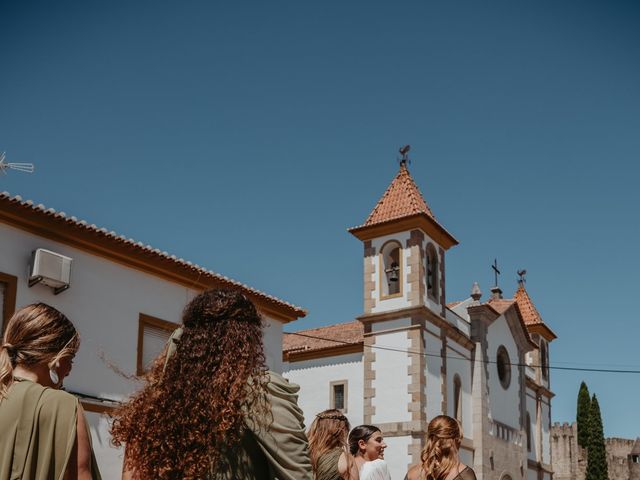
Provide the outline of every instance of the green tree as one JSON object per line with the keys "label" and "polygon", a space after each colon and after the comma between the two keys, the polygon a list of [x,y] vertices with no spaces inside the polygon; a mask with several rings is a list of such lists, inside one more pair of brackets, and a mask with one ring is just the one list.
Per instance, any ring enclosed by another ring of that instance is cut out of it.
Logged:
{"label": "green tree", "polygon": [[608,480],[608,469],[602,419],[599,405],[595,393],[592,398],[589,413],[589,434],[587,450],[587,463],[586,480]]}
{"label": "green tree", "polygon": [[577,401],[577,437],[578,445],[587,449],[588,445],[589,428],[588,425],[591,401],[589,392],[586,383],[583,381],[580,386]]}

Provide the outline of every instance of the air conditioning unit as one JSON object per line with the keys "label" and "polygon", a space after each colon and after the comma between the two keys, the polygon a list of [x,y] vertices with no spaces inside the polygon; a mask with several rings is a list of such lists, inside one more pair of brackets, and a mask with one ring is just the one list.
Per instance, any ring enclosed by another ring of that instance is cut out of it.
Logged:
{"label": "air conditioning unit", "polygon": [[39,283],[53,288],[56,295],[68,289],[70,285],[70,275],[72,258],[44,249],[39,248],[32,252],[29,279],[29,288]]}

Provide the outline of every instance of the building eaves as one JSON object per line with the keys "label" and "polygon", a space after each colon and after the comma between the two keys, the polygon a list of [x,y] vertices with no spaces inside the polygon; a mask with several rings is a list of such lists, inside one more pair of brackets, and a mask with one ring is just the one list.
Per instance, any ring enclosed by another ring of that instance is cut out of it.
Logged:
{"label": "building eaves", "polygon": [[194,287],[203,286],[207,288],[214,286],[240,289],[267,307],[272,307],[276,313],[286,316],[290,320],[306,316],[306,311],[302,308],[193,263],[189,261],[143,243],[89,223],[85,221],[29,200],[24,200],[18,195],[12,196],[7,192],[0,192],[0,221],[28,230],[40,235],[52,234],[52,239],[94,252],[109,257],[111,256],[120,260],[130,260],[133,266],[153,273],[164,272],[165,276],[188,283],[190,278],[198,279]]}

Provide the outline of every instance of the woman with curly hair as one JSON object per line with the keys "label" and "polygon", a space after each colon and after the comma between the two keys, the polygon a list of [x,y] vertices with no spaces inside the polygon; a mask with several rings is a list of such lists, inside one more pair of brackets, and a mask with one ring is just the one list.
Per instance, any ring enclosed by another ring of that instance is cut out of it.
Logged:
{"label": "woman with curly hair", "polygon": [[302,413],[297,404],[297,387],[266,368],[263,347],[263,323],[253,303],[242,293],[231,290],[214,289],[206,291],[195,297],[183,311],[183,326],[174,332],[163,355],[158,358],[149,371],[146,384],[131,400],[116,411],[111,431],[115,445],[126,445],[123,478],[142,480],[184,479],[311,480],[311,471]]}
{"label": "woman with curly hair", "polygon": [[348,419],[339,410],[331,409],[317,414],[308,431],[310,456],[315,480],[350,480],[348,472],[353,463],[351,456],[348,451],[347,442],[350,426]]}
{"label": "woman with curly hair", "polygon": [[99,480],[100,476],[90,442],[90,435],[81,405],[76,397],[61,390],[63,380],[71,371],[73,360],[80,343],[78,332],[66,316],[54,308],[43,303],[35,303],[16,311],[7,324],[0,348],[0,480],[20,479],[25,480],[73,479],[82,480]]}
{"label": "woman with curly hair", "polygon": [[404,480],[477,480],[474,471],[469,467],[460,462],[458,454],[463,436],[460,424],[454,419],[444,414],[433,418],[428,426],[427,433],[426,445],[421,454],[421,464],[412,466]]}

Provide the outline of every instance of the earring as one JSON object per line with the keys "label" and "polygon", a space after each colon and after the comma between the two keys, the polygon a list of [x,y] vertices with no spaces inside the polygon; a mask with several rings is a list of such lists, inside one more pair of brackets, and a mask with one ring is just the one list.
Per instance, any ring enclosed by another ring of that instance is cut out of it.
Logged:
{"label": "earring", "polygon": [[56,369],[59,368],[59,362],[56,362],[54,366],[49,369],[49,375],[52,382],[55,386],[58,386],[60,380]]}

